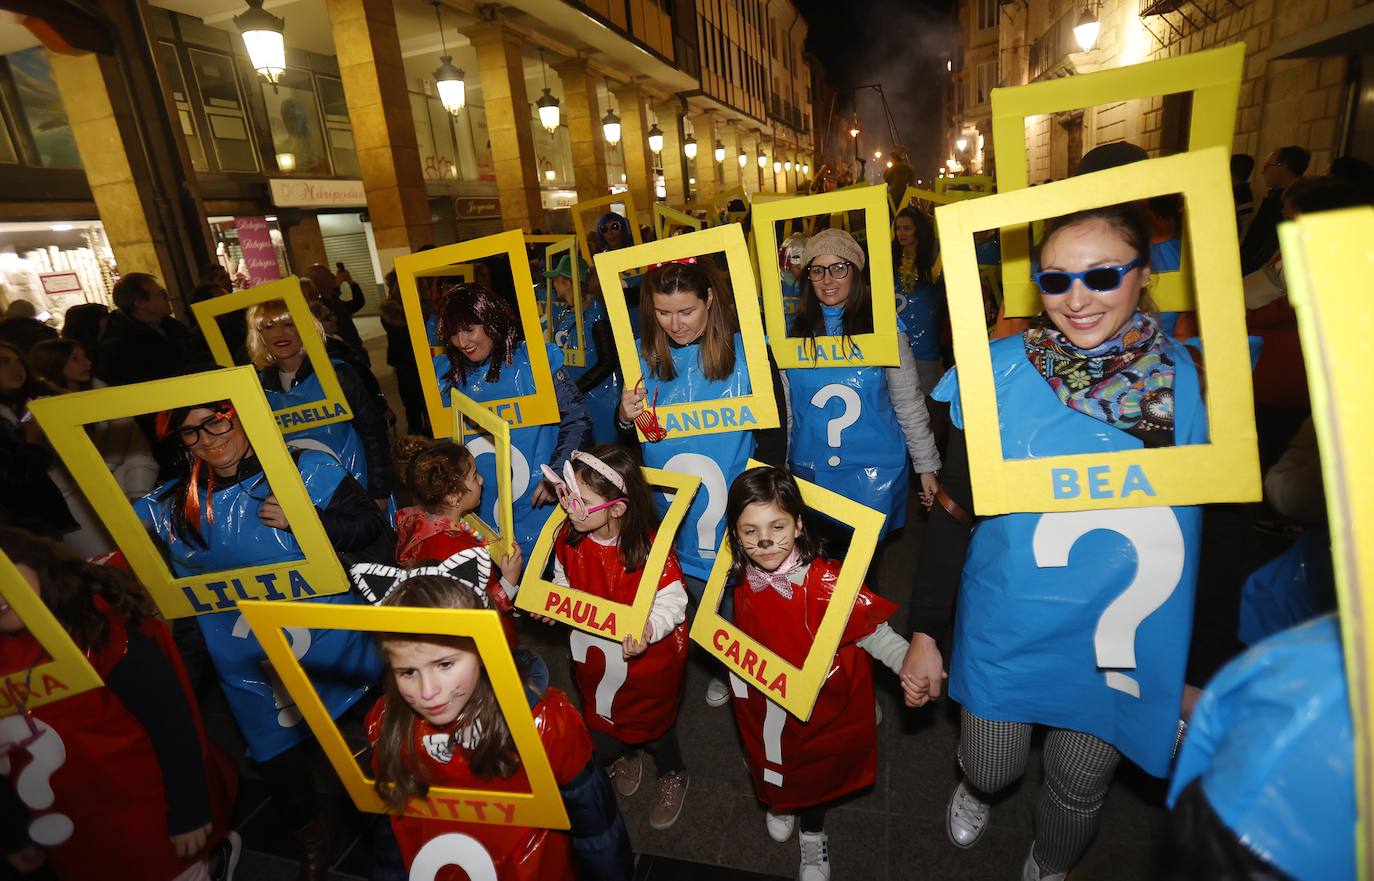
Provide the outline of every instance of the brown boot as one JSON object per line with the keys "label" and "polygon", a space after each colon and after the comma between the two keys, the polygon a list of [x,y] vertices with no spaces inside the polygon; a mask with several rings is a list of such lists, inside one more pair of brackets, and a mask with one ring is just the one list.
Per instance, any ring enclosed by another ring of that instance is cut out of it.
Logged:
{"label": "brown boot", "polygon": [[326,881],[332,861],[329,827],[323,814],[318,814],[308,823],[294,834],[299,850],[300,866],[296,881]]}

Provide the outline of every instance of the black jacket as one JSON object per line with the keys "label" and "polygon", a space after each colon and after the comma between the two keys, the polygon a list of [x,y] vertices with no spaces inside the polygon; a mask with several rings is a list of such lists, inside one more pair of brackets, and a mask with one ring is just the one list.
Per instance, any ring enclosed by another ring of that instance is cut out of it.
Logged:
{"label": "black jacket", "polygon": [[[334,368],[344,395],[352,412],[352,426],[359,435],[367,461],[368,491],[375,498],[387,498],[394,488],[389,442],[383,413],[375,396],[371,394],[356,372],[347,363],[335,363]],[[280,369],[274,365],[263,370],[261,377],[264,387],[283,392]],[[295,376],[292,386],[298,385],[313,375],[314,369],[307,357]]]}
{"label": "black jacket", "polygon": [[351,346],[358,350],[370,365],[370,357],[355,325],[352,316],[366,306],[366,299],[362,288],[355,282],[348,282],[349,296],[345,301],[342,287],[338,288],[330,295],[322,297],[322,301],[337,319],[339,335]]}
{"label": "black jacket", "polygon": [[156,328],[134,318],[127,312],[117,309],[111,313],[105,330],[101,337],[98,362],[100,366],[99,378],[111,385],[121,385],[182,375],[197,367],[209,366],[210,355],[184,324],[170,316],[162,318]]}

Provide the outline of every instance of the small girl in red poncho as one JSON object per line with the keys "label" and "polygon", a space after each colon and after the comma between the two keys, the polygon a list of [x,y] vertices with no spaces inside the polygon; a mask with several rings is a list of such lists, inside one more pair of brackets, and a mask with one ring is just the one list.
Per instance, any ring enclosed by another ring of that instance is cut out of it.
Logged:
{"label": "small girl in red poncho", "polygon": [[[658,776],[658,796],[649,818],[652,829],[670,828],[681,813],[689,780],[674,727],[685,679],[688,638],[686,611],[688,600],[676,554],[670,552],[657,583],[657,590],[643,633],[618,643],[572,628],[570,641],[584,717],[595,743],[598,758],[606,765],[618,792],[626,798],[638,790],[643,772],[643,751],[653,756]],[[620,603],[633,603],[659,521],[643,471],[623,448],[607,445],[572,453],[561,478],[545,465],[546,478],[554,485],[568,518],[556,538],[553,582]]]}
{"label": "small girl in red poncho", "polygon": [[[377,638],[388,665],[386,692],[369,714],[365,725],[372,747],[376,790],[392,813],[391,824],[408,877],[447,881],[494,878],[500,881],[565,881],[569,879],[629,881],[634,871],[627,833],[605,774],[593,757],[591,740],[578,712],[561,690],[548,686],[548,669],[537,655],[519,651],[515,656],[531,715],[569,817],[570,829],[563,831],[454,818],[412,802],[424,799],[432,787],[527,793],[531,791],[526,771],[473,639],[464,637],[383,632]],[[387,595],[383,605],[443,609],[482,609],[483,603],[469,582],[440,575],[420,575],[406,579]],[[482,801],[484,813],[499,817],[499,800]]]}
{"label": "small girl in red poncho", "polygon": [[[756,793],[767,807],[766,826],[771,838],[785,842],[800,821],[800,881],[826,881],[830,872],[823,822],[827,807],[838,798],[874,784],[876,772],[876,722],[871,656],[898,673],[908,644],[885,623],[897,606],[862,586],[809,720],[803,723],[732,674],[735,713]],[[818,556],[811,536],[803,527],[801,491],[791,475],[777,468],[761,467],[744,472],[732,484],[727,503],[728,534],[734,561],[734,624],[795,666],[802,666],[827,608],[842,562]],[[779,762],[768,762],[769,755],[781,755]]]}
{"label": "small girl in red poncho", "polygon": [[[460,551],[487,545],[484,540],[463,518],[479,509],[483,483],[470,450],[460,444],[416,436],[405,436],[396,441],[395,450],[399,483],[410,492],[413,504],[396,512],[397,539],[396,560],[403,567],[414,567],[425,563],[445,561]],[[500,612],[509,638],[513,645],[516,641],[510,616],[523,564],[521,548],[513,543],[510,553],[495,562],[486,591],[491,606]]]}

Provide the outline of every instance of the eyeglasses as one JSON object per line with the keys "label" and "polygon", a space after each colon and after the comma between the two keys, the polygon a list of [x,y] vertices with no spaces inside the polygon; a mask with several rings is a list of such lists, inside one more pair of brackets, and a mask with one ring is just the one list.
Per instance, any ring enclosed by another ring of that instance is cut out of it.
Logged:
{"label": "eyeglasses", "polygon": [[612,221],[598,227],[599,231],[603,233],[611,231],[620,231],[622,227],[619,221]]}
{"label": "eyeglasses", "polygon": [[1062,295],[1070,289],[1074,281],[1081,280],[1088,289],[1097,293],[1106,293],[1117,290],[1121,285],[1125,275],[1131,271],[1144,265],[1145,261],[1141,256],[1127,264],[1112,266],[1096,267],[1077,273],[1054,270],[1031,273],[1032,277],[1043,294],[1050,295]]}
{"label": "eyeglasses", "polygon": [[232,430],[234,425],[235,412],[232,408],[226,411],[216,414],[198,425],[183,426],[177,430],[180,441],[185,447],[193,447],[201,441],[201,432],[211,436],[222,436],[227,434]]}
{"label": "eyeglasses", "polygon": [[584,521],[592,514],[611,507],[618,503],[628,501],[624,496],[594,506],[588,507],[581,495],[565,483],[556,485],[556,491],[559,502],[571,519],[578,521]]}
{"label": "eyeglasses", "polygon": [[805,271],[812,282],[822,281],[827,274],[833,279],[840,280],[848,276],[852,263],[843,260],[833,264],[810,266]]}

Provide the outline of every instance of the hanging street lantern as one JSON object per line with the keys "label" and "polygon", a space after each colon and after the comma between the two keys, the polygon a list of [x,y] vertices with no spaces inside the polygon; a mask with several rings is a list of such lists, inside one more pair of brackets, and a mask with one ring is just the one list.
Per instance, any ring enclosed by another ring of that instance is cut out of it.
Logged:
{"label": "hanging street lantern", "polygon": [[721,164],[724,160],[726,155],[726,149],[721,141],[717,140],[715,143],[713,150],[713,155],[716,162]]}
{"label": "hanging street lantern", "polygon": [[605,139],[607,143],[613,146],[617,145],[621,138],[622,129],[620,117],[612,110],[608,109],[606,116],[602,119],[603,133]]}
{"label": "hanging street lantern", "polygon": [[465,92],[464,71],[453,64],[444,39],[440,7],[443,0],[433,0],[441,43],[442,53],[440,57],[441,64],[434,72],[433,77],[441,104],[450,114],[455,115],[462,111],[465,105]]}
{"label": "hanging street lantern", "polygon": [[1082,51],[1090,51],[1096,44],[1101,28],[1101,24],[1096,13],[1091,9],[1085,7],[1077,21],[1073,31],[1075,39]]}
{"label": "hanging street lantern", "polygon": [[648,145],[651,151],[656,154],[661,153],[664,141],[664,134],[656,122],[652,126],[647,135],[647,139]]}
{"label": "hanging street lantern", "polygon": [[694,160],[698,154],[698,145],[697,141],[693,135],[689,135],[684,139],[683,150],[685,157],[689,160]]}
{"label": "hanging street lantern", "polygon": [[536,102],[537,111],[542,125],[548,132],[553,133],[558,129],[560,121],[560,110],[559,101],[553,96],[547,85],[547,67],[544,61],[543,49],[540,53],[541,69],[543,73],[544,86],[542,95]]}
{"label": "hanging street lantern", "polygon": [[273,86],[274,93],[285,70],[284,29],[284,19],[273,15],[262,9],[263,0],[247,0],[249,9],[232,19],[240,31],[251,63],[255,71]]}

